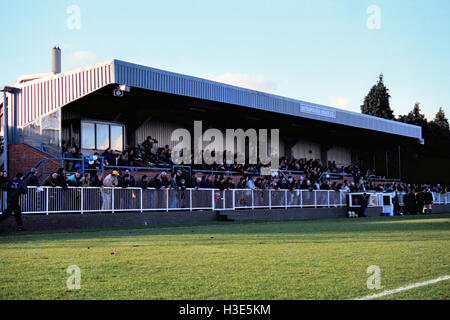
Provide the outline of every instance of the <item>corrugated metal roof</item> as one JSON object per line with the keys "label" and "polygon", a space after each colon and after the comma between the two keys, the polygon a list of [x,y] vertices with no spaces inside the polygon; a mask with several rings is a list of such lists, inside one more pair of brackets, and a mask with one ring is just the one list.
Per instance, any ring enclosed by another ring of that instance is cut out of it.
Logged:
{"label": "corrugated metal roof", "polygon": [[40,116],[62,107],[109,84],[121,84],[133,87],[213,101],[306,118],[409,137],[422,139],[422,132],[421,127],[375,117],[339,109],[252,90],[181,74],[166,71],[117,60],[107,62],[26,82],[15,86],[21,89],[20,93],[16,94],[18,110],[18,125],[23,126]]}
{"label": "corrugated metal roof", "polygon": [[[113,83],[113,60],[109,62],[98,64],[92,66],[58,74],[54,74],[34,80],[16,84],[15,87],[21,90],[15,95],[17,106],[17,126],[22,127],[41,116],[52,112],[64,106],[105,86]],[[9,113],[9,122],[12,126],[11,113]]]}
{"label": "corrugated metal roof", "polygon": [[133,87],[163,92],[236,105],[262,110],[290,115],[371,130],[420,139],[422,138],[422,131],[421,127],[358,113],[316,104],[234,86],[194,77],[143,66],[122,61],[114,60],[115,79],[116,83],[123,84]]}

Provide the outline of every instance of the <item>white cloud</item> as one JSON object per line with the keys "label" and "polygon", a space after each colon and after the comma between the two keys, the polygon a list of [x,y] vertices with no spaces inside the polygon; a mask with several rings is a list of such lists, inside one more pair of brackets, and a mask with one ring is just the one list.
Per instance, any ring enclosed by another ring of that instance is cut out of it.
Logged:
{"label": "white cloud", "polygon": [[66,61],[63,60],[63,64],[65,65],[66,69],[72,69],[76,68],[83,67],[100,62],[103,60],[93,52],[89,51],[76,51],[68,57]]}
{"label": "white cloud", "polygon": [[215,81],[228,84],[246,88],[255,90],[260,91],[270,92],[275,90],[276,86],[274,82],[265,77],[260,75],[256,75],[256,76],[243,73],[233,73],[227,72],[227,73],[214,77],[210,77],[206,76],[205,78]]}
{"label": "white cloud", "polygon": [[349,105],[349,99],[344,97],[336,96],[338,97],[331,97],[330,100],[330,104],[333,108],[334,107],[341,109],[350,110]]}

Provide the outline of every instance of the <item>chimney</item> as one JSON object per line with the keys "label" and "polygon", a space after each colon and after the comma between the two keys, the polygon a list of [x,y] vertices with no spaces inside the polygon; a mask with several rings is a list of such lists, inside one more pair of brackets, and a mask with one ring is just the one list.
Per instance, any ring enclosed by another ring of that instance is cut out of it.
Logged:
{"label": "chimney", "polygon": [[52,52],[52,73],[56,74],[61,73],[61,49],[58,47],[53,47]]}

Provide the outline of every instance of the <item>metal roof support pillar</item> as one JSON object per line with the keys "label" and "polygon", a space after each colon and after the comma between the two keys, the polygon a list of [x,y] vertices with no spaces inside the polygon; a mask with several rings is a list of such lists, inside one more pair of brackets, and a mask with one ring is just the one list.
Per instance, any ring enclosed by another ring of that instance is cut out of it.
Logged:
{"label": "metal roof support pillar", "polygon": [[[9,129],[8,113],[11,109],[10,106],[12,105],[15,113],[16,111],[15,100],[15,93],[19,91],[20,89],[13,87],[5,86],[0,88],[0,92],[3,92],[3,96],[4,126],[4,150],[3,154],[4,158],[4,169],[9,175],[8,166],[8,141],[9,137],[8,136],[10,128]],[[14,140],[14,136],[17,135],[15,131],[17,128],[17,121],[12,123],[16,126],[13,128],[14,132],[12,137]],[[10,93],[10,98],[12,98],[12,103],[11,103],[11,99],[7,99],[6,93]],[[16,121],[16,116],[13,120]]]}
{"label": "metal roof support pillar", "polygon": [[389,176],[389,161],[388,156],[388,152],[386,149],[385,153],[386,161],[386,170],[385,175],[387,179]]}
{"label": "metal roof support pillar", "polygon": [[4,159],[4,171],[8,173],[8,122],[8,111],[7,100],[6,91],[3,91],[3,121],[4,119],[3,128],[3,137],[4,149],[3,153]]}

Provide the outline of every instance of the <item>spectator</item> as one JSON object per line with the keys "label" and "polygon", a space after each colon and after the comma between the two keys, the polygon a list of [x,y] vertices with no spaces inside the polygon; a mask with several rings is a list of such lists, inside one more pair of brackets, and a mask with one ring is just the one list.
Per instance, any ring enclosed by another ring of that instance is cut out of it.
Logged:
{"label": "spectator", "polygon": [[361,211],[362,217],[367,217],[366,213],[369,201],[368,202],[368,198],[367,193],[364,193],[362,197],[361,204]]}
{"label": "spectator", "polygon": [[20,173],[18,173],[15,179],[7,182],[1,185],[1,188],[7,192],[7,208],[0,217],[0,222],[10,217],[13,212],[16,220],[17,226],[19,231],[23,231],[23,225],[21,217],[22,212],[19,203],[21,195],[27,194],[27,186],[22,182],[23,175]]}
{"label": "spectator", "polygon": [[176,173],[176,181],[178,186],[182,185],[181,184],[181,179],[183,178],[182,173],[182,171],[181,170],[177,170]]}
{"label": "spectator", "polygon": [[81,187],[82,185],[82,176],[80,172],[77,172],[67,178],[67,185],[73,187]]}
{"label": "spectator", "polygon": [[144,142],[143,141],[142,145],[144,148],[146,154],[151,155],[152,153],[153,145],[159,142],[156,140],[151,138],[151,136],[148,136]]}
{"label": "spectator", "polygon": [[106,149],[102,155],[102,156],[104,159],[104,161],[105,165],[110,166],[115,165],[115,157],[112,149],[111,148],[107,148],[109,149]]}
{"label": "spectator", "polygon": [[57,182],[56,186],[61,187],[64,189],[67,189],[67,184],[65,176],[64,168],[59,168],[57,172],[58,173],[57,178]]}
{"label": "spectator", "polygon": [[46,180],[44,181],[43,186],[50,187],[56,187],[58,182],[57,176],[58,178],[58,173],[52,173],[52,174],[48,176]]}
{"label": "spectator", "polygon": [[105,187],[117,187],[119,182],[117,178],[121,175],[117,172],[119,171],[114,170],[111,174],[107,175],[104,179],[103,184]]}
{"label": "spectator", "polygon": [[256,180],[256,176],[252,176],[246,183],[247,190],[248,189],[255,190],[256,188],[255,182]]}
{"label": "spectator", "polygon": [[29,173],[27,173],[23,179],[24,182],[25,180],[26,185],[30,187],[30,186],[34,186],[35,187],[39,186],[39,181],[37,177],[36,176],[37,169],[36,168],[32,168]]}
{"label": "spectator", "polygon": [[134,178],[127,169],[124,174],[124,175],[119,177],[119,187],[126,188],[135,186],[135,182]]}
{"label": "spectator", "polygon": [[432,211],[433,198],[433,194],[432,194],[430,189],[428,188],[425,192],[423,196],[424,203],[426,212],[424,212],[431,215]]}
{"label": "spectator", "polygon": [[90,173],[85,173],[84,177],[82,178],[81,185],[83,187],[89,187],[91,182],[91,178]]}
{"label": "spectator", "polygon": [[399,202],[398,194],[399,193],[395,192],[395,195],[392,200],[393,201],[394,213],[395,216],[401,215],[401,208]]}
{"label": "spectator", "polygon": [[198,177],[195,177],[195,179],[192,183],[192,188],[197,189],[201,187],[201,184],[202,178]]}
{"label": "spectator", "polygon": [[176,173],[171,173],[170,178],[170,182],[169,180],[170,186],[170,188],[176,190],[178,190],[179,189],[177,184],[176,177]]}
{"label": "spectator", "polygon": [[157,189],[165,189],[165,185],[164,187],[161,177],[161,173],[157,173],[155,177],[153,177],[150,181],[150,187]]}
{"label": "spectator", "polygon": [[238,183],[236,188],[239,189],[243,189],[245,188],[245,184],[246,182],[244,177],[241,177],[239,183]]}
{"label": "spectator", "polygon": [[5,171],[1,171],[0,174],[0,186],[1,186],[10,180],[8,178],[7,176],[7,172]]}
{"label": "spectator", "polygon": [[424,212],[424,193],[422,189],[423,188],[420,188],[417,193],[416,196],[417,209],[417,214],[423,214]]}
{"label": "spectator", "polygon": [[103,185],[103,175],[99,172],[97,172],[97,173],[91,181],[90,184],[91,187],[102,187]]}
{"label": "spectator", "polygon": [[170,183],[168,178],[167,177],[167,172],[163,171],[162,173],[161,171],[161,180],[164,187],[164,188],[168,188],[170,187]]}
{"label": "spectator", "polygon": [[186,190],[187,186],[186,187],[186,182],[184,178],[181,178],[180,180],[180,184],[177,183],[179,190]]}
{"label": "spectator", "polygon": [[414,214],[416,213],[416,209],[417,207],[415,193],[414,195],[413,189],[410,189],[408,193],[404,196],[404,200],[403,201],[405,206],[404,211],[404,212],[406,215],[410,214]]}
{"label": "spectator", "polygon": [[100,162],[98,158],[99,156],[99,155],[96,151],[96,153],[88,158],[87,157],[87,162],[85,168],[88,171],[92,172],[96,172],[100,170],[101,168]]}
{"label": "spectator", "polygon": [[138,181],[136,185],[138,187],[143,189],[147,189],[149,187],[149,183],[148,176],[144,174]]}

